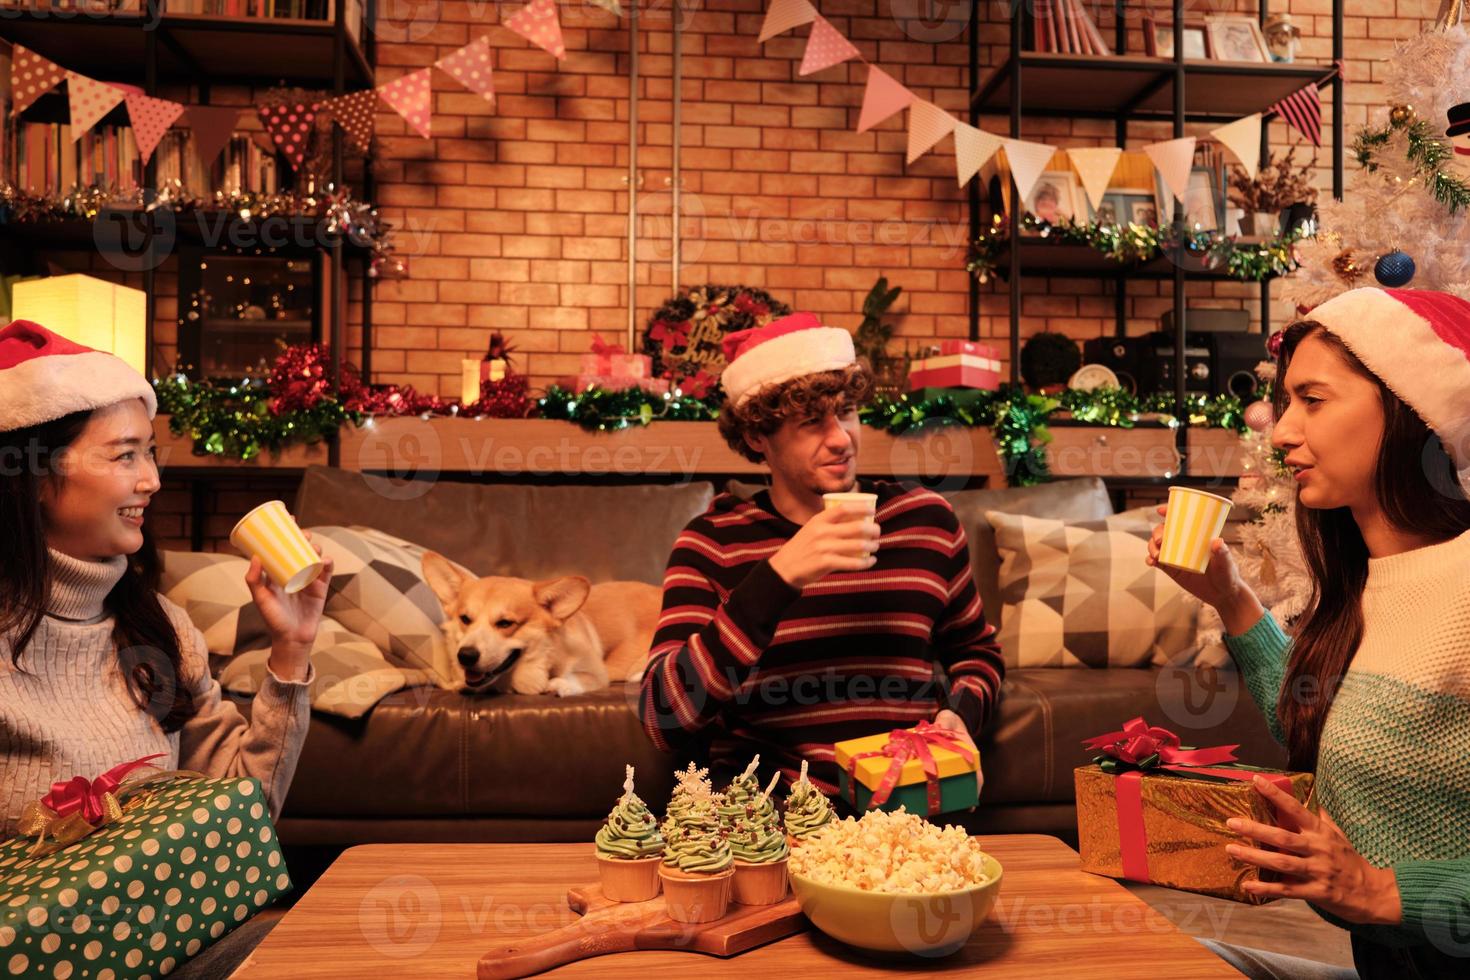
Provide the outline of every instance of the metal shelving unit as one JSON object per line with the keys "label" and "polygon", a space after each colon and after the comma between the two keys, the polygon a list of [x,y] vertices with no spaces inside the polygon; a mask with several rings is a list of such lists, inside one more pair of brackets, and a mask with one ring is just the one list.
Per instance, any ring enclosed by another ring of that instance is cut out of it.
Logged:
{"label": "metal shelving unit", "polygon": [[[1020,138],[1023,115],[1114,120],[1117,145],[1127,147],[1131,121],[1170,121],[1174,139],[1184,136],[1187,122],[1226,122],[1267,108],[1305,85],[1331,86],[1333,195],[1340,199],[1343,191],[1343,81],[1335,66],[1343,57],[1343,0],[1333,0],[1333,66],[1184,60],[1184,3],[1173,0],[1174,58],[1148,57],[1128,54],[1123,0],[1116,1],[1114,56],[1048,53],[1022,50],[1034,24],[1030,4],[1013,4],[1008,57],[982,83],[979,59],[979,4],[972,6],[970,28],[969,123],[978,126],[981,114],[1007,112],[1011,138]],[[1008,243],[1000,263],[1009,288],[1012,382],[1019,380],[1022,275],[1107,279],[1115,283],[1116,336],[1126,335],[1127,284],[1130,279],[1167,280],[1173,285],[1175,407],[1180,416],[1186,395],[1186,280],[1227,278],[1208,269],[1187,269],[1164,256],[1136,267],[1121,267],[1087,248],[1021,236],[1021,200],[1012,187]],[[969,187],[970,227],[972,241],[981,233],[982,190],[977,179]],[[979,339],[980,289],[973,277],[970,284],[969,337]],[[1270,280],[1259,287],[1262,332],[1270,331]],[[1269,0],[1261,0],[1259,16],[1263,24],[1269,12]],[[1263,162],[1268,153],[1267,135],[1263,128],[1261,152]],[[1187,434],[1183,425],[1177,433],[1181,449]],[[1182,218],[1182,207],[1175,202],[1175,220]]]}

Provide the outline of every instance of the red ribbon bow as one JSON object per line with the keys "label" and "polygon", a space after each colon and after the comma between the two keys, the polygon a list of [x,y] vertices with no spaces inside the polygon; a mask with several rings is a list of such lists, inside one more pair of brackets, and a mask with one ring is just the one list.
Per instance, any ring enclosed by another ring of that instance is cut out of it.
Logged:
{"label": "red ribbon bow", "polygon": [[937,763],[929,747],[936,746],[956,752],[971,765],[977,764],[975,754],[959,734],[926,721],[921,721],[912,729],[893,729],[888,734],[888,741],[881,750],[854,754],[849,759],[847,767],[851,803],[856,808],[856,769],[858,760],[871,757],[889,757],[892,761],[867,805],[869,809],[880,807],[888,800],[908,760],[918,758],[925,774],[929,814],[939,813],[941,806]]}
{"label": "red ribbon bow", "polygon": [[1220,746],[1196,749],[1182,749],[1179,737],[1168,729],[1150,725],[1140,716],[1127,722],[1121,731],[1101,735],[1084,741],[1085,748],[1100,751],[1122,762],[1140,766],[1156,754],[1159,768],[1171,769],[1182,766],[1208,766],[1237,761],[1234,751],[1239,745]]}
{"label": "red ribbon bow", "polygon": [[134,770],[150,764],[151,760],[165,756],[167,753],[158,753],[117,765],[92,781],[78,775],[69,780],[54,782],[49,793],[40,801],[60,817],[65,817],[74,812],[80,811],[84,819],[93,826],[97,825],[104,817],[104,795],[110,793],[115,793],[120,786],[124,777]]}
{"label": "red ribbon bow", "polygon": [[592,344],[592,352],[602,357],[607,357],[613,355],[626,353],[625,348],[620,344],[609,344],[600,337],[600,334],[594,333]]}

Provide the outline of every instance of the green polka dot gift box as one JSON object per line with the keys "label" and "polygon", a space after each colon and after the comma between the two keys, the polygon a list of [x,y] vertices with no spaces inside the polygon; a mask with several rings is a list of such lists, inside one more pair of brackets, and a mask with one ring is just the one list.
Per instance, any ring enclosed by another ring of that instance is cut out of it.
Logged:
{"label": "green polka dot gift box", "polygon": [[252,778],[174,778],[136,790],[116,817],[82,839],[45,856],[28,856],[36,838],[16,837],[0,843],[0,977],[84,978],[106,980],[163,976],[215,942],[292,888],[260,784]]}

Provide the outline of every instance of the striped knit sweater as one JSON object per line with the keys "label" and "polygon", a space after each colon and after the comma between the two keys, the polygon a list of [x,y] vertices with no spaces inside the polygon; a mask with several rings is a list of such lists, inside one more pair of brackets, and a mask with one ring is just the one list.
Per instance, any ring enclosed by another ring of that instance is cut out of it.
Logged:
{"label": "striped knit sweater", "polygon": [[[1364,636],[1324,723],[1316,775],[1319,801],[1363,857],[1376,866],[1394,868],[1403,905],[1403,925],[1395,929],[1347,926],[1368,940],[1389,945],[1454,945],[1462,956],[1470,956],[1463,929],[1470,920],[1470,531],[1449,541],[1380,559],[1371,559],[1362,603]],[[1276,708],[1291,644],[1273,617],[1266,615],[1244,635],[1225,638],[1247,685],[1278,740],[1282,739]]]}
{"label": "striped knit sweater", "polygon": [[51,551],[51,589],[46,614],[15,667],[8,639],[0,636],[0,839],[13,835],[25,804],[48,793],[53,782],[79,776],[94,778],[119,763],[157,753],[165,754],[155,765],[201,771],[210,776],[254,777],[261,781],[273,820],[278,816],[293,775],[309,722],[309,687],[316,675],[312,666],[303,682],[284,682],[268,671],[248,722],[231,702],[222,700],[220,686],[209,673],[205,639],[179,607],[159,597],[179,635],[186,683],[192,688],[197,714],[178,731],[165,734],[157,722],[135,705],[120,669],[112,636],[113,618],[104,611],[104,599],[124,573],[127,559],[119,557],[106,562],[83,561]]}
{"label": "striped knit sweater", "polygon": [[954,709],[977,739],[998,701],[1004,668],[993,626],[986,623],[971,572],[966,537],[947,501],[932,492],[895,483],[864,481],[859,489],[876,493],[881,538],[875,566],[862,572],[834,573],[798,591],[771,569],[769,558],[800,529],[773,507],[767,490],[748,500],[721,494],[677,538],[664,578],[662,613],[642,683],[640,711],[645,729],[656,745],[670,751],[707,736],[712,765],[738,771],[755,751],[793,780],[803,759],[811,760],[811,780],[829,795],[839,791],[833,743],[931,719],[944,706]]}

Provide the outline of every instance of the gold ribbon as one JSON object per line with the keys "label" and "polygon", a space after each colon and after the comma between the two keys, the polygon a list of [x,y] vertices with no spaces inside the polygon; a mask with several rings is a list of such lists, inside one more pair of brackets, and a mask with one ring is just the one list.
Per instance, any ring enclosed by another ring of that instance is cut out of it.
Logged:
{"label": "gold ribbon", "polygon": [[1464,0],[1442,0],[1435,26],[1437,30],[1445,30],[1463,23],[1465,14],[1464,5]]}
{"label": "gold ribbon", "polygon": [[88,821],[80,809],[63,816],[57,813],[40,800],[27,803],[21,813],[18,829],[20,836],[37,838],[26,853],[27,858],[47,857],[81,840],[117,820],[126,812],[145,807],[154,795],[148,788],[154,784],[180,778],[207,778],[201,773],[189,770],[156,770],[152,772],[137,770],[124,777],[114,792],[103,792],[100,797],[102,811],[100,820],[95,824]]}

